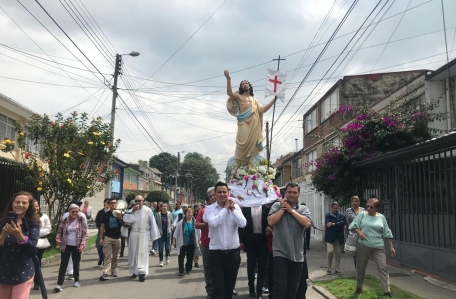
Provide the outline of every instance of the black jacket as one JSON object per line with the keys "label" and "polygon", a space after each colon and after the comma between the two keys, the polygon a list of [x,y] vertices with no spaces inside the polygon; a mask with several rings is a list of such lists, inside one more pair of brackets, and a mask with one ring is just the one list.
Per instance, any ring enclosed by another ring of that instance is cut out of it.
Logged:
{"label": "black jacket", "polygon": [[[250,249],[256,247],[252,243],[255,239],[254,240],[253,224],[251,211],[251,207],[245,207],[241,209],[243,214],[246,219],[247,223],[245,227],[239,229],[239,235],[240,243],[243,243],[245,251],[249,251]],[[267,218],[270,210],[270,206],[269,208],[264,205],[262,207],[262,217],[261,219],[262,233],[260,237],[260,242],[266,246],[267,237],[265,231],[268,224]]]}

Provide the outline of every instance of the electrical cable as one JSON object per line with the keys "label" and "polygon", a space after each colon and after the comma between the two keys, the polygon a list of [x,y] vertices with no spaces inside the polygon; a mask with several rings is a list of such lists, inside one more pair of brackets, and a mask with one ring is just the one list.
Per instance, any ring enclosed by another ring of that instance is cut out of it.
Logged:
{"label": "electrical cable", "polygon": [[413,0],[410,0],[407,6],[406,10],[402,15],[399,21],[394,30],[390,36],[387,43],[383,49],[381,53],[374,64],[372,68],[372,70],[373,70],[380,59],[384,53],[391,39],[401,23],[406,13],[406,12],[410,5],[412,1]]}

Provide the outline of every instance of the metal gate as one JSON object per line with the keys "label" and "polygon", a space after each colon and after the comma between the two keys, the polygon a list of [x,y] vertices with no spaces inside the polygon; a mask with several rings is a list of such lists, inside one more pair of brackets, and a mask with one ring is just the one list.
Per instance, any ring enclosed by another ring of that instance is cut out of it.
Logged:
{"label": "metal gate", "polygon": [[35,186],[26,180],[26,173],[22,167],[15,161],[4,158],[0,158],[0,211],[3,215],[4,210],[14,194],[20,191],[26,191],[31,193],[35,198],[39,200],[39,195],[36,190]]}

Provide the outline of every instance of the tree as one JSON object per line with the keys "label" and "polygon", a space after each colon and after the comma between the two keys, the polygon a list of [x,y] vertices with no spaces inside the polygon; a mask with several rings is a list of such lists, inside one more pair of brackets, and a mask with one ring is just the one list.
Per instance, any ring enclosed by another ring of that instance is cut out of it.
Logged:
{"label": "tree", "polygon": [[27,179],[35,185],[38,191],[44,198],[50,214],[52,224],[56,227],[59,223],[63,214],[72,200],[81,200],[87,196],[92,196],[103,189],[105,184],[113,178],[115,173],[109,169],[109,164],[113,162],[114,154],[120,143],[120,139],[112,143],[111,127],[109,123],[103,123],[101,117],[89,121],[87,113],[82,113],[80,116],[75,112],[65,119],[60,113],[52,122],[48,115],[41,116],[37,114],[32,115],[30,122],[25,130],[18,124],[16,128],[17,134],[17,146],[19,150],[19,156],[14,156],[15,146],[8,138],[3,140],[4,147],[2,151],[11,153],[27,172]]}
{"label": "tree", "polygon": [[176,156],[170,155],[172,154],[165,152],[160,153],[160,154],[152,156],[149,161],[149,166],[158,169],[162,174],[161,181],[168,184],[173,185],[175,184],[176,172],[176,168],[178,164],[178,160]]}
{"label": "tree", "polygon": [[146,196],[145,200],[149,202],[168,202],[172,200],[172,199],[169,194],[165,191],[152,191]]}
{"label": "tree", "polygon": [[338,129],[338,133],[343,144],[338,148],[334,147],[328,148],[326,152],[315,161],[309,161],[304,166],[314,165],[316,169],[312,176],[312,183],[317,192],[322,192],[345,203],[356,191],[356,185],[361,180],[356,171],[351,169],[351,164],[422,142],[431,139],[438,130],[427,127],[429,122],[446,119],[444,114],[433,112],[438,104],[438,100],[430,102],[416,101],[398,108],[395,102],[390,103],[385,111],[378,112],[364,108],[355,108],[351,106],[341,106],[336,113],[344,114],[356,111],[357,115],[352,122],[345,127]]}
{"label": "tree", "polygon": [[195,152],[186,155],[180,169],[179,174],[179,183],[182,187],[185,183],[186,186],[191,187],[192,191],[196,197],[197,193],[205,195],[206,190],[211,186],[214,186],[217,182],[219,177],[216,169],[212,166],[211,159],[202,155],[202,154]]}

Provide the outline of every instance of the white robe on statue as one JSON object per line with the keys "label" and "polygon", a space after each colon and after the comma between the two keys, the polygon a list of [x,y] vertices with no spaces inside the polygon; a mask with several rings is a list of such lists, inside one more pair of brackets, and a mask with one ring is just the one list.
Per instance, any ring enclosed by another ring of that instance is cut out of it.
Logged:
{"label": "white robe on statue", "polygon": [[124,215],[123,219],[126,224],[131,226],[131,230],[129,238],[129,254],[128,258],[130,274],[141,275],[143,274],[148,275],[149,259],[149,252],[148,248],[150,240],[154,241],[160,237],[160,233],[151,209],[144,205],[142,208],[133,213]]}

